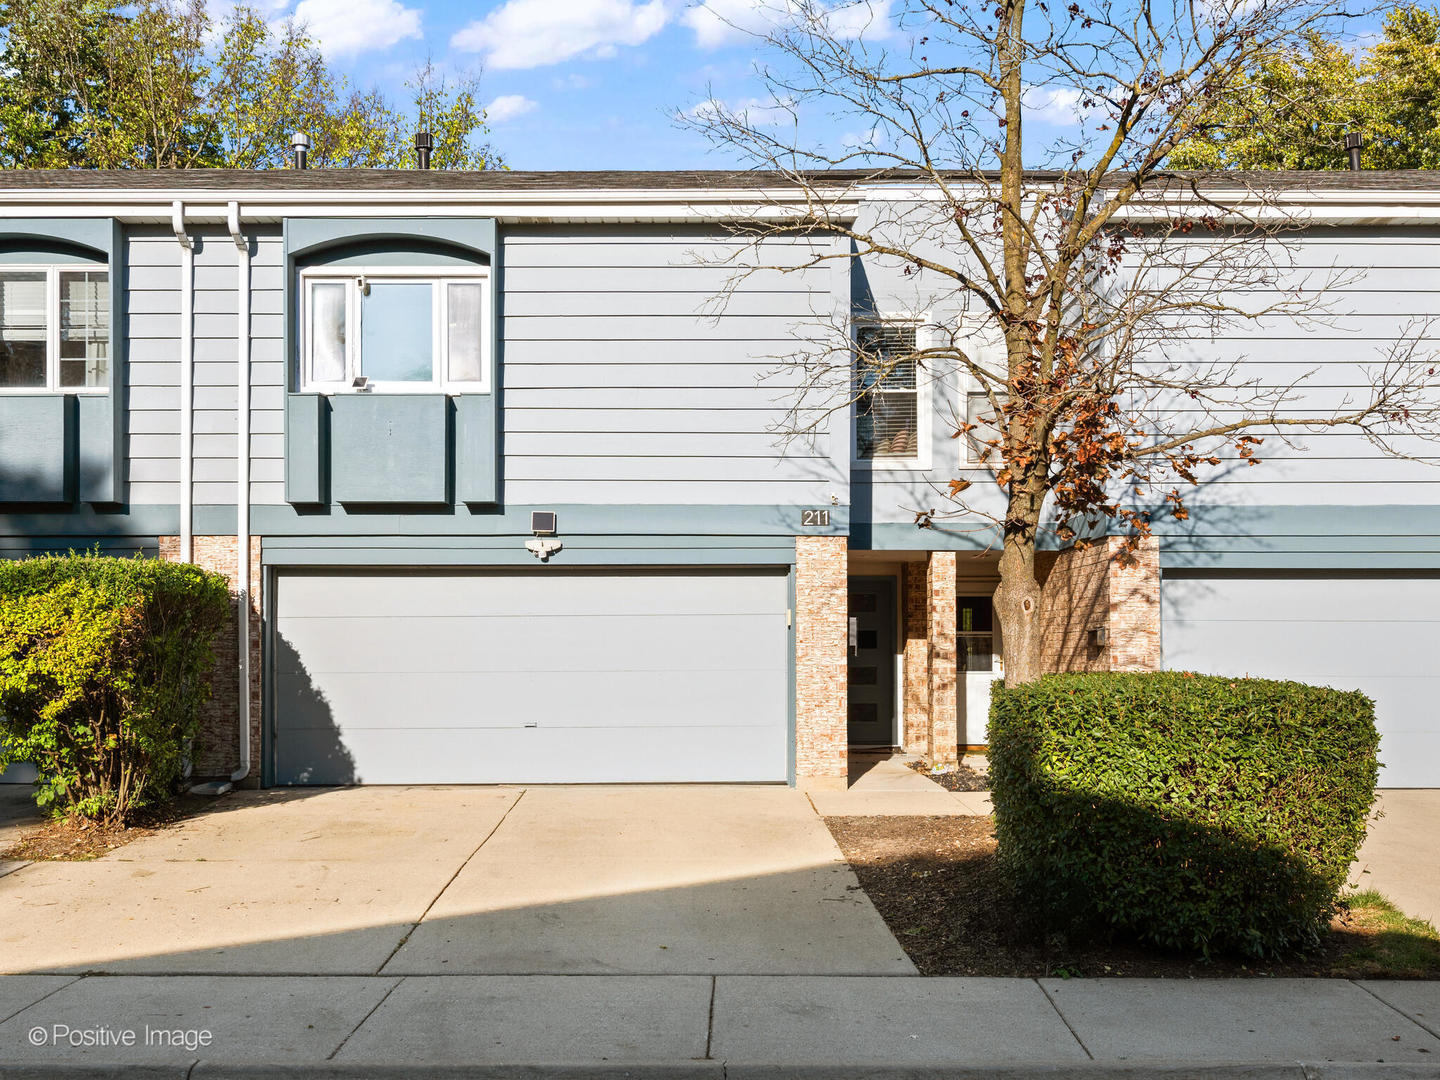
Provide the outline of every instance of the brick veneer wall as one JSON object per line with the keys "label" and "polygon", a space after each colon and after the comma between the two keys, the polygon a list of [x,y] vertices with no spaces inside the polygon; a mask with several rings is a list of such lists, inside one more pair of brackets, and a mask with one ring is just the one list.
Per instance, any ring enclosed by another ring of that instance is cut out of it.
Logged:
{"label": "brick veneer wall", "polygon": [[958,725],[956,611],[957,606],[956,587],[957,556],[954,551],[930,552],[927,578],[930,669],[929,689],[930,703],[929,735],[926,756],[931,764],[948,764],[958,761]]}
{"label": "brick veneer wall", "polygon": [[[1162,667],[1161,642],[1159,542],[1151,537],[1142,541],[1130,564],[1112,559],[1110,576],[1108,657],[1111,671],[1155,671]],[[1110,538],[1111,555],[1119,551],[1121,542],[1118,538]]]}
{"label": "brick veneer wall", "polygon": [[[1042,588],[1045,611],[1043,664],[1046,671],[1144,671],[1160,669],[1160,584],[1158,542],[1153,537],[1142,541],[1130,564],[1120,558],[1124,541],[1115,537],[1087,548],[1070,548],[1058,553]],[[1091,630],[1105,628],[1110,641],[1103,648],[1091,644]]]}
{"label": "brick veneer wall", "polygon": [[[230,776],[239,766],[239,748],[236,734],[239,686],[237,653],[238,611],[235,589],[237,544],[234,536],[193,536],[192,541],[192,562],[204,569],[223,574],[231,584],[231,616],[216,643],[216,664],[213,677],[213,697],[203,711],[194,764],[194,774],[198,777]],[[261,538],[252,536],[250,554],[250,674],[251,782],[258,782],[261,729]],[[179,537],[159,537],[159,557],[172,561],[179,561]]]}
{"label": "brick veneer wall", "polygon": [[796,677],[796,778],[830,778],[843,784],[848,772],[848,672],[847,653],[848,631],[848,541],[846,537],[796,536],[795,619]]}
{"label": "brick veneer wall", "polygon": [[930,704],[930,666],[928,568],[926,563],[913,562],[904,564],[902,573],[903,683],[902,738],[907,753],[926,754],[929,748]]}

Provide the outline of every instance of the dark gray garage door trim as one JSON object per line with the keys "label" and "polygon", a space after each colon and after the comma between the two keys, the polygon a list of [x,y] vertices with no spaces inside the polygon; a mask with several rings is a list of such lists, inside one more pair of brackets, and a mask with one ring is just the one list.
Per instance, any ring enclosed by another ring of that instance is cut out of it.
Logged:
{"label": "dark gray garage door trim", "polygon": [[[266,551],[262,555],[263,597],[262,670],[265,674],[260,703],[261,713],[259,757],[261,786],[273,787],[277,782],[275,730],[277,722],[275,669],[277,606],[277,578],[283,572],[335,572],[341,570],[441,574],[467,570],[476,572],[538,575],[557,572],[556,568],[436,564],[401,566],[390,564],[303,564],[291,561],[287,553]],[[642,567],[626,562],[559,569],[563,573],[613,573],[662,575],[686,570],[720,572],[769,572],[786,575],[787,614],[785,644],[786,693],[785,710],[785,782],[792,787],[796,784],[795,744],[797,720],[795,708],[795,621],[796,585],[792,546],[788,549],[789,561],[750,562],[745,558],[703,563],[673,563],[663,559]],[[722,551],[704,553],[719,556]]]}

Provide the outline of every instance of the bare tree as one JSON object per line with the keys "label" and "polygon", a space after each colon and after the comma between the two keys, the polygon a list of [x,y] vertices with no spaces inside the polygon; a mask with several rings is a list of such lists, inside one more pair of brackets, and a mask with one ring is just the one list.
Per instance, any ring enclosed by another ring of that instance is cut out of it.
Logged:
{"label": "bare tree", "polygon": [[[1248,371],[1245,359],[1193,347],[1236,326],[1287,319],[1314,326],[1336,316],[1330,304],[1347,271],[1316,275],[1295,268],[1307,214],[1278,181],[1254,174],[1178,174],[1164,169],[1167,154],[1205,123],[1207,105],[1224,99],[1256,58],[1307,35],[1338,33],[1348,16],[1330,0],[1077,0],[1062,7],[1033,0],[911,0],[892,18],[887,5],[774,0],[757,70],[772,100],[738,109],[712,101],[681,115],[681,121],[803,195],[801,209],[777,205],[734,229],[751,242],[732,260],[729,293],[767,264],[767,242],[781,236],[839,237],[849,245],[815,244],[809,264],[834,259],[888,263],[917,282],[913,319],[923,332],[899,341],[853,333],[854,315],[826,321],[823,349],[800,349],[779,364],[797,376],[785,436],[821,429],[833,413],[872,410],[880,389],[919,378],[940,386],[948,375],[971,389],[952,404],[953,430],[983,469],[955,471],[943,510],[914,507],[922,528],[940,517],[984,525],[1000,550],[996,609],[1006,644],[1006,682],[1026,682],[1042,672],[1043,593],[1036,574],[1037,541],[1046,529],[1082,546],[1105,531],[1128,536],[1130,555],[1158,512],[1187,516],[1182,488],[1222,469],[1255,465],[1264,439],[1337,428],[1360,433],[1387,453],[1410,456],[1439,429],[1435,372],[1415,327],[1376,356],[1355,391],[1317,406],[1305,383]],[[1048,145],[1025,145],[1025,116],[1038,108],[1069,110],[1065,136]],[[802,140],[808,117],[857,133],[838,149]]]}

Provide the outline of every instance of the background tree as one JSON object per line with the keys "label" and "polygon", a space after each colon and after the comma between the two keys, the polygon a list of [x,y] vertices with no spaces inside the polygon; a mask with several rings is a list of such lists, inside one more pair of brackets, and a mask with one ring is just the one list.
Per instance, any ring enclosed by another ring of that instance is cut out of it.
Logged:
{"label": "background tree", "polygon": [[333,71],[301,23],[272,27],[256,10],[237,6],[216,24],[200,0],[141,0],[133,5],[109,0],[4,0],[0,5],[5,47],[0,55],[0,167],[25,168],[275,168],[289,163],[291,133],[303,131],[312,137],[311,163],[317,167],[414,168],[413,133],[420,124],[436,125],[435,168],[503,168],[503,161],[486,142],[485,111],[477,105],[478,76],[445,79],[427,62],[407,85],[411,100],[398,107],[377,90],[356,90]]}
{"label": "background tree", "polygon": [[1362,166],[1373,169],[1440,168],[1440,9],[1406,3],[1387,12],[1379,39],[1358,54],[1317,33],[1258,55],[1230,94],[1214,102],[1196,133],[1177,148],[1169,163],[1176,168],[1348,169],[1343,137],[1347,131],[1363,132]]}
{"label": "background tree", "polygon": [[[982,529],[1000,553],[995,606],[1005,641],[1007,683],[1025,682],[1041,673],[1045,599],[1037,574],[1036,546],[1045,533],[1080,544],[1109,531],[1139,543],[1157,513],[1188,514],[1180,486],[1259,461],[1256,449],[1265,438],[1337,428],[1361,434],[1389,453],[1405,454],[1438,431],[1434,367],[1420,353],[1420,333],[1390,343],[1344,400],[1307,399],[1305,380],[1278,386],[1247,370],[1242,359],[1195,347],[1245,323],[1325,317],[1328,280],[1296,280],[1288,261],[1304,221],[1254,173],[1215,184],[1166,171],[1164,163],[1267,58],[1338,33],[1344,16],[1330,0],[1077,0],[1063,5],[1036,0],[908,0],[892,24],[866,26],[870,5],[776,0],[759,54],[768,108],[690,110],[679,120],[756,166],[775,171],[805,194],[804,206],[778,204],[736,233],[752,242],[730,261],[732,291],[753,272],[787,270],[771,253],[774,238],[817,237],[806,265],[862,257],[875,272],[914,282],[910,317],[923,328],[914,345],[868,352],[851,333],[851,311],[820,324],[796,352],[776,360],[798,388],[783,435],[798,439],[829,426],[833,415],[874,407],[870,388],[892,377],[983,395],[985,417],[952,399],[953,435],[972,441],[989,466],[956,474],[941,506],[913,506],[918,524]],[[1073,108],[1073,123],[1049,145],[1026,142],[1027,112],[1056,103]],[[888,199],[854,198],[854,185],[818,170],[859,168],[869,180],[898,183]],[[853,135],[836,150],[811,140],[805,120],[820,113]]]}

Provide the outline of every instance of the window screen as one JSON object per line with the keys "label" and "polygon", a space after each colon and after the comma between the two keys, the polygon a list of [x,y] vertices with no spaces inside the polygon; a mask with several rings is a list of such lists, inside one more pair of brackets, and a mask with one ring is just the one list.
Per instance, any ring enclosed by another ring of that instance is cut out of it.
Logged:
{"label": "window screen", "polygon": [[482,357],[482,310],[483,288],[481,284],[468,282],[451,282],[446,286],[447,308],[446,322],[448,365],[448,379],[452,382],[481,382],[483,378]]}
{"label": "window screen", "polygon": [[919,414],[915,327],[896,323],[861,327],[858,333],[855,377],[857,419],[856,442],[858,459],[915,458],[919,452]]}
{"label": "window screen", "polygon": [[108,274],[88,271],[61,271],[59,275],[59,385],[63,387],[98,387],[108,385],[109,303]]}
{"label": "window screen", "polygon": [[313,282],[310,286],[310,299],[308,336],[311,361],[311,380],[318,383],[340,383],[346,380],[346,303],[347,285],[342,282]]}

